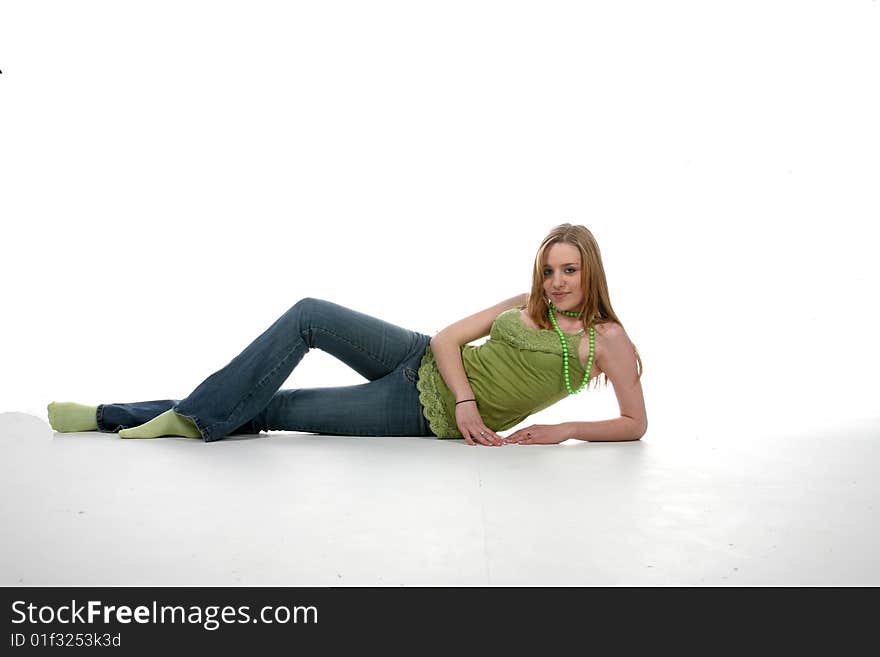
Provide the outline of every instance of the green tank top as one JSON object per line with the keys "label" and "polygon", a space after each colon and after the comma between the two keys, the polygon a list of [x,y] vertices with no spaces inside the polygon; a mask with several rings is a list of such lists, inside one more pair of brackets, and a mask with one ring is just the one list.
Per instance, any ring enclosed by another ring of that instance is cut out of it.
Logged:
{"label": "green tank top", "polygon": [[[568,393],[563,380],[562,346],[557,333],[551,329],[534,329],[525,325],[520,316],[520,308],[512,308],[498,315],[492,325],[489,338],[481,345],[462,345],[461,352],[464,369],[477,401],[477,408],[486,425],[494,431],[502,431],[517,425],[530,415],[542,410],[566,397]],[[421,403],[432,432],[439,438],[463,438],[455,422],[455,398],[443,380],[429,344],[421,360],[417,386]],[[569,358],[570,381],[580,383],[583,379],[585,370],[577,355],[582,332],[566,335]]]}

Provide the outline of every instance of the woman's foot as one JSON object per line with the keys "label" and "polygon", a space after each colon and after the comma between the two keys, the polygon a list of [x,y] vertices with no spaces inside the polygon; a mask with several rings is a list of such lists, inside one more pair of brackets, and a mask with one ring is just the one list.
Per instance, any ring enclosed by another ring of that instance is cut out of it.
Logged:
{"label": "woman's foot", "polygon": [[139,426],[119,431],[119,437],[124,438],[154,438],[164,436],[177,436],[193,438],[200,438],[201,434],[193,421],[177,414],[171,408],[151,420]]}
{"label": "woman's foot", "polygon": [[97,406],[91,406],[70,402],[52,402],[47,407],[49,423],[56,432],[70,432],[97,431],[98,427],[96,418]]}

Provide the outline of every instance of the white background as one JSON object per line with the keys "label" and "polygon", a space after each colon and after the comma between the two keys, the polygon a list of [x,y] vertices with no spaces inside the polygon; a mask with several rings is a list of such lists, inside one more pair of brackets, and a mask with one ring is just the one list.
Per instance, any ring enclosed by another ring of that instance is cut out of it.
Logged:
{"label": "white background", "polygon": [[[799,2],[193,2],[4,2],[0,30],[0,181],[2,320],[0,409],[43,416],[49,400],[95,403],[183,397],[207,375],[224,365],[293,303],[304,296],[322,297],[430,335],[458,319],[529,289],[533,254],[549,228],[566,221],[590,227],[602,249],[614,307],[642,356],[650,438],[840,426],[878,414],[875,376],[878,370],[875,241],[880,173],[880,3],[869,0]],[[526,423],[610,418],[618,410],[611,387],[564,400]],[[311,351],[285,386],[351,385],[365,379],[324,353]]]}

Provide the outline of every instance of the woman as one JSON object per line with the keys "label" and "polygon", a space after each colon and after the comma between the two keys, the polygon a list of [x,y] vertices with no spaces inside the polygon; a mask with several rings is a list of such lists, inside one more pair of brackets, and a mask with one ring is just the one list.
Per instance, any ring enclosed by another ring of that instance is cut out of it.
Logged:
{"label": "woman", "polygon": [[[591,232],[582,225],[561,224],[549,232],[536,253],[531,292],[507,300],[448,326],[433,337],[407,330],[328,301],[306,297],[294,305],[229,364],[206,379],[186,399],[93,405],[51,402],[48,407],[50,424],[57,431],[114,431],[124,438],[150,438],[168,435],[192,437],[211,442],[232,434],[251,434],[266,430],[284,430],[343,435],[408,435],[464,438],[469,445],[550,444],[570,439],[620,441],[641,439],[648,426],[641,384],[642,361],[611,306],[600,250]],[[504,438],[498,434],[569,395],[578,393],[601,373],[612,382],[622,415],[612,420],[527,426]],[[305,354],[313,346],[334,355],[369,380],[367,384],[304,389],[279,389]],[[488,335],[490,339],[478,346],[467,344]]]}

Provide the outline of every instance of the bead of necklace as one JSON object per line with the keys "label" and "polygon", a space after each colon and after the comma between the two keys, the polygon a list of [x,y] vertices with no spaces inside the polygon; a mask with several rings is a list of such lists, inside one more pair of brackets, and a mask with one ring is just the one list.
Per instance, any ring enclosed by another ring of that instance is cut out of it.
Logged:
{"label": "bead of necklace", "polygon": [[568,353],[567,341],[556,320],[554,312],[573,317],[579,317],[580,313],[569,311],[565,311],[558,309],[552,301],[548,301],[551,309],[549,316],[562,345],[564,369],[563,369],[565,385],[569,393],[573,395],[578,393],[585,388],[591,371],[594,353],[594,344],[595,332],[592,322],[589,327],[589,356],[583,381],[577,390],[573,390],[570,384]]}

